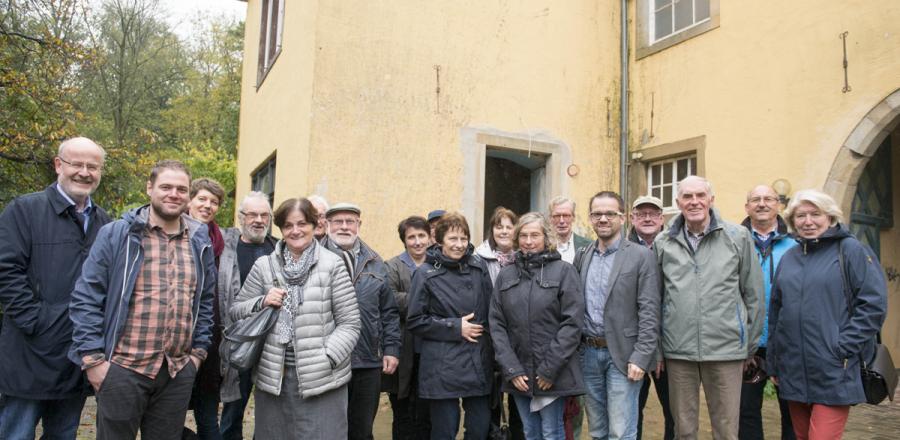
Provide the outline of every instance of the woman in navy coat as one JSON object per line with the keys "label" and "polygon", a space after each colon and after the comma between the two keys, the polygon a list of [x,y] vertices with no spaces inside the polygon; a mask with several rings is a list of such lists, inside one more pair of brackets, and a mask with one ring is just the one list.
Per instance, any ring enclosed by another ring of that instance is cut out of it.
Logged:
{"label": "woman in navy coat", "polygon": [[860,378],[860,360],[870,361],[874,354],[874,339],[883,322],[886,312],[886,283],[879,261],[869,248],[854,238],[840,221],[842,215],[837,203],[829,196],[814,189],[797,192],[787,208],[786,219],[800,243],[785,254],[776,273],[770,305],[769,326],[768,372],[780,389],[781,397],[788,401],[794,429],[798,439],[837,439],[841,437],[851,406],[866,401]]}

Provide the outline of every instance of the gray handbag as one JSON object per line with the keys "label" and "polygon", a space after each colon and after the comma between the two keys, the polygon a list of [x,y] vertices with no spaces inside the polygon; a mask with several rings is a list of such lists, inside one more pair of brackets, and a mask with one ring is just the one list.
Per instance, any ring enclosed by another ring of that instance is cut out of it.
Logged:
{"label": "gray handbag", "polygon": [[[277,321],[279,311],[271,307],[265,307],[251,315],[234,323],[224,330],[224,340],[229,344],[225,351],[227,355],[227,362],[236,369],[242,372],[250,370],[258,363],[266,337]],[[278,278],[274,269],[274,265],[270,264],[274,288],[279,286]]]}

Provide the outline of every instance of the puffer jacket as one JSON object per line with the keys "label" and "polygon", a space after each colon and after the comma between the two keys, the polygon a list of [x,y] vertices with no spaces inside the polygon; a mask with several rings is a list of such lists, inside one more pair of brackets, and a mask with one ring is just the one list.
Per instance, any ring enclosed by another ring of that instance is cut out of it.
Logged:
{"label": "puffer jacket", "polygon": [[[350,357],[359,336],[360,324],[355,293],[342,259],[314,242],[314,260],[306,283],[303,289],[303,300],[293,321],[294,338],[293,343],[297,362],[294,373],[298,376],[301,397],[305,399],[340,387],[350,381]],[[273,272],[277,278],[280,286],[286,285],[282,272],[283,266],[283,241],[279,241],[274,252],[268,257],[257,259],[230,311],[232,319],[237,320],[247,317],[260,308],[265,296],[274,285]],[[276,334],[272,332],[267,336],[259,363],[254,370],[254,382],[259,390],[275,395],[280,395],[284,370],[285,345],[278,343]]]}
{"label": "puffer jacket", "polygon": [[[473,255],[473,248],[470,244],[467,253],[459,260],[453,260],[443,255],[439,247],[433,247],[428,250],[426,262],[417,269],[413,276],[407,323],[408,328],[416,337],[416,350],[420,353],[419,386],[419,397],[427,399],[445,399],[488,395],[491,391],[493,374],[493,353],[488,322],[492,285],[488,272],[480,258]],[[471,313],[475,315],[470,323],[484,325],[485,331],[475,344],[466,340],[461,335],[461,318]]]}
{"label": "puffer jacket", "polygon": [[[787,226],[780,214],[777,218],[777,227],[774,238],[766,249],[761,249],[759,241],[754,238],[754,245],[760,264],[762,271],[765,293],[765,302],[767,312],[770,308],[771,289],[775,274],[776,269],[785,253],[797,244],[793,237],[788,233]],[[763,324],[763,329],[758,346],[763,348],[767,347],[768,335],[768,313],[766,313]],[[751,238],[753,238],[750,219],[748,216],[741,224],[751,232]]]}
{"label": "puffer jacket", "polygon": [[[798,239],[799,245],[787,252],[777,269],[769,314],[769,345],[767,349],[767,372],[778,378],[781,398],[791,401],[832,405],[851,405],[866,401],[860,378],[860,359],[870,361],[874,353],[874,337],[884,321],[887,306],[885,278],[877,257],[840,225],[829,229],[818,239]],[[845,291],[839,252],[843,248],[844,271],[851,294]],[[847,309],[852,300],[852,313]]]}
{"label": "puffer jacket", "polygon": [[752,240],[746,228],[723,221],[715,209],[710,209],[711,220],[708,232],[702,237],[696,250],[692,250],[685,236],[683,215],[676,216],[667,229],[656,238],[653,247],[657,255],[663,289],[662,330],[661,345],[664,357],[695,362],[743,360],[756,352],[765,312],[763,282],[760,266],[757,261]]}
{"label": "puffer jacket", "polygon": [[[584,310],[584,299],[578,274],[574,266],[561,260],[558,252],[553,251],[527,257],[519,252],[516,256],[516,264],[502,269],[497,280],[491,302],[490,319],[490,333],[494,346],[495,356],[503,376],[502,391],[510,393],[533,396],[570,396],[584,393],[583,378],[577,353],[580,342]],[[544,391],[535,386],[529,386],[529,391],[524,393],[515,388],[510,381],[520,375],[527,375],[529,384],[536,384],[538,375],[554,384],[549,390]]]}

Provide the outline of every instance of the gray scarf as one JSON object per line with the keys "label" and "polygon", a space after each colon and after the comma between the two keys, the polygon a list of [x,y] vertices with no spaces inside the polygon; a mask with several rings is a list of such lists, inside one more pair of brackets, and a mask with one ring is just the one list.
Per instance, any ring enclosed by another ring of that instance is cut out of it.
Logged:
{"label": "gray scarf", "polygon": [[298,311],[303,302],[303,289],[307,281],[311,267],[314,262],[315,249],[317,245],[314,240],[302,253],[296,260],[286,245],[283,249],[283,263],[282,274],[286,283],[285,289],[287,293],[278,317],[277,330],[278,342],[285,344],[292,342],[294,316]]}

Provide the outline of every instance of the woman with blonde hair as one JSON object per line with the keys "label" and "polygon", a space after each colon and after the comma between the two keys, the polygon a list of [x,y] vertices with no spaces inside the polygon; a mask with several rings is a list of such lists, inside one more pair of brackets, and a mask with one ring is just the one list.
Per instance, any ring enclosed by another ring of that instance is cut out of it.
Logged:
{"label": "woman with blonde hair", "polygon": [[520,218],[514,230],[515,264],[503,268],[497,278],[491,303],[490,330],[498,362],[503,375],[503,391],[512,395],[522,419],[526,438],[530,440],[561,440],[565,438],[563,415],[566,397],[585,393],[579,359],[576,355],[580,340],[584,309],[584,303],[579,276],[574,266],[563,261],[556,249],[556,240],[544,216],[538,213],[527,213]]}
{"label": "woman with blonde hair", "polygon": [[775,276],[770,303],[767,363],[769,376],[780,389],[781,397],[788,402],[793,427],[798,439],[841,439],[851,405],[866,402],[860,376],[860,364],[871,360],[874,355],[874,339],[884,320],[886,311],[886,282],[878,259],[868,247],[858,241],[841,222],[842,213],[834,199],[822,192],[810,189],[797,192],[786,209],[785,218],[799,244],[791,249],[783,256]]}

